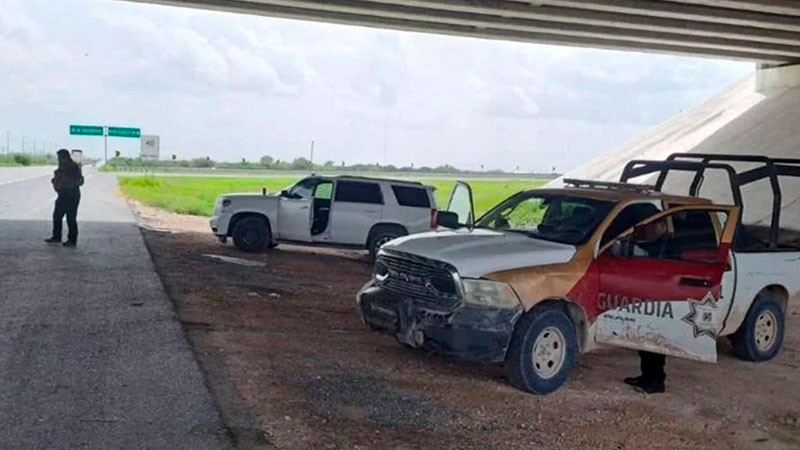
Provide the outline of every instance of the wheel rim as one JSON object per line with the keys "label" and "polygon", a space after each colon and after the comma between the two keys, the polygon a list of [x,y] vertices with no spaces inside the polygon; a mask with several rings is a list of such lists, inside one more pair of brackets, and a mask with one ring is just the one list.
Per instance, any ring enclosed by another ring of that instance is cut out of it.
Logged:
{"label": "wheel rim", "polygon": [[561,369],[566,358],[566,341],[561,331],[554,327],[548,327],[540,332],[534,343],[532,357],[533,369],[537,376],[543,379],[549,379],[556,375]]}
{"label": "wheel rim", "polygon": [[775,314],[772,311],[766,310],[761,312],[757,318],[755,326],[755,339],[758,350],[763,352],[771,349],[774,345],[777,337],[778,327]]}
{"label": "wheel rim", "polygon": [[376,251],[378,249],[388,242],[396,238],[395,236],[383,236],[376,240],[375,247]]}
{"label": "wheel rim", "polygon": [[250,246],[254,244],[259,240],[259,234],[256,230],[250,229],[244,232],[242,236],[242,240],[245,246]]}

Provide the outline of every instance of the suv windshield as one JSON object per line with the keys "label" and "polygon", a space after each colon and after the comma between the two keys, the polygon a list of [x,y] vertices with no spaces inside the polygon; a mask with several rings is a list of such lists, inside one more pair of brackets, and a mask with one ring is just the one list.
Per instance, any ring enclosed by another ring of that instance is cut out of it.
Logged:
{"label": "suv windshield", "polygon": [[588,198],[530,192],[521,192],[509,198],[488,212],[476,223],[476,227],[523,233],[536,238],[574,245],[585,243],[614,206],[613,202]]}

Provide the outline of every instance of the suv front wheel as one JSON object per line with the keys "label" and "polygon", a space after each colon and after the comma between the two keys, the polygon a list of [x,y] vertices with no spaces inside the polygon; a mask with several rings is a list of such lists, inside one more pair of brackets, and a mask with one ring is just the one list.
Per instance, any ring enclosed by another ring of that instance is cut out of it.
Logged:
{"label": "suv front wheel", "polygon": [[257,252],[265,250],[272,242],[270,227],[265,219],[258,217],[246,217],[237,222],[233,230],[232,235],[234,243],[238,249],[248,252]]}
{"label": "suv front wheel", "polygon": [[529,312],[519,319],[506,355],[505,368],[507,376],[512,385],[522,390],[536,394],[546,394],[554,391],[564,384],[572,371],[578,353],[577,336],[575,328],[570,318],[559,308],[551,306],[542,306]]}

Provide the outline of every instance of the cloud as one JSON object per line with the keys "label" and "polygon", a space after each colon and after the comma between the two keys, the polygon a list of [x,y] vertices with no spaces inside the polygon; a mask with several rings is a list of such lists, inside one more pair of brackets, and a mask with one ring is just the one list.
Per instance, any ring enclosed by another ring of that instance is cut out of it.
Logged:
{"label": "cloud", "polygon": [[[16,143],[24,135],[69,146],[79,146],[95,156],[103,150],[101,140],[68,136],[68,123],[138,125],[146,132],[160,135],[163,151],[184,157],[209,156],[218,160],[256,159],[267,153],[283,160],[305,155],[313,138],[319,159],[437,166],[445,163],[476,168],[480,166],[544,170],[554,165],[563,171],[622,143],[643,130],[704,99],[750,72],[753,65],[721,61],[471,39],[325,24],[107,0],[0,0],[0,122],[9,128]],[[138,141],[117,139],[109,144],[129,156],[138,152]]]}

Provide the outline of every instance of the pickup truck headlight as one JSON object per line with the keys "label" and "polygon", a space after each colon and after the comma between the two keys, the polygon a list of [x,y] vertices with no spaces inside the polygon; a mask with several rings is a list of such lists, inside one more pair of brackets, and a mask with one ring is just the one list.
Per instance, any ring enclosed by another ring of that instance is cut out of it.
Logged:
{"label": "pickup truck headlight", "polygon": [[478,279],[462,279],[462,284],[464,296],[464,302],[469,305],[500,308],[514,308],[520,305],[519,299],[511,286],[505,283],[495,281]]}

